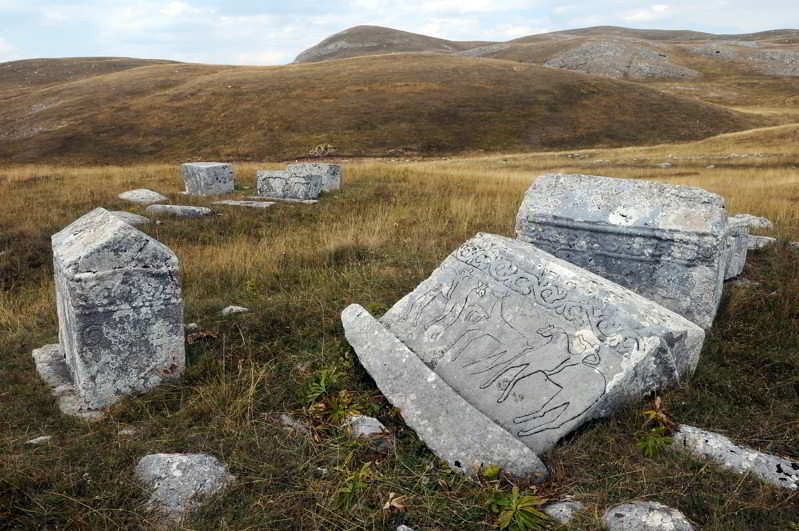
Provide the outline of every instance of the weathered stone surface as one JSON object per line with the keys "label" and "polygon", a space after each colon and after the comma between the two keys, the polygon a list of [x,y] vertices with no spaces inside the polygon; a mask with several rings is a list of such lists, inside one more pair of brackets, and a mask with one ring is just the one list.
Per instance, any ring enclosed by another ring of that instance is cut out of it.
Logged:
{"label": "weathered stone surface", "polygon": [[26,441],[26,443],[25,444],[34,446],[43,444],[48,442],[52,440],[53,438],[52,436],[46,435],[44,436],[36,437],[36,438]]}
{"label": "weathered stone surface", "polygon": [[767,236],[749,235],[748,242],[748,250],[759,250],[769,246],[776,243],[776,238]]}
{"label": "weathered stone surface", "polygon": [[181,165],[181,174],[183,178],[186,193],[193,195],[218,195],[228,193],[233,191],[235,184],[234,170],[231,164],[215,162],[198,162],[194,163],[186,163]]}
{"label": "weathered stone surface", "polygon": [[244,313],[249,312],[249,308],[241,306],[231,305],[224,308],[220,313],[224,316],[228,316],[233,314]]}
{"label": "weathered stone surface", "polygon": [[322,174],[296,174],[289,171],[262,171],[256,171],[256,187],[258,196],[266,198],[305,200],[318,200],[322,187]]}
{"label": "weathered stone surface", "polygon": [[553,447],[559,439],[592,418],[605,417],[624,404],[636,400],[657,389],[677,385],[695,370],[704,337],[703,330],[686,319],[633,292],[519,240],[480,233],[452,253],[423,283],[393,306],[381,319],[386,328],[471,404],[539,454]]}
{"label": "weathered stone surface", "polygon": [[529,242],[546,251],[631,289],[706,328],[712,325],[721,297],[728,256],[727,220],[723,199],[718,195],[696,188],[644,181],[575,174],[547,174],[539,177],[527,191],[517,217],[516,231],[519,239]]}
{"label": "weathered stone surface", "polygon": [[799,459],[788,459],[760,452],[748,447],[736,445],[728,438],[720,434],[703,430],[687,425],[679,425],[679,431],[674,433],[672,447],[679,451],[688,453],[698,457],[709,459],[717,463],[723,468],[742,474],[750,473],[762,480],[774,485],[790,489],[799,489]]}
{"label": "weathered stone surface", "polygon": [[212,209],[205,207],[182,205],[150,205],[144,210],[153,215],[168,215],[182,217],[196,217],[214,214]]}
{"label": "weathered stone surface", "polygon": [[298,164],[289,164],[286,169],[290,174],[299,176],[314,175],[318,175],[322,178],[321,185],[321,190],[327,192],[340,189],[341,173],[341,169],[339,165],[326,163],[302,163]]}
{"label": "weathered stone surface", "polygon": [[756,216],[749,214],[738,214],[729,218],[745,225],[749,228],[754,229],[773,230],[774,227],[772,222],[768,218]]}
{"label": "weathered stone surface", "polygon": [[560,502],[552,503],[543,507],[542,511],[560,524],[567,524],[573,519],[576,513],[582,510],[584,506],[581,502],[573,501],[564,501]]}
{"label": "weathered stone surface", "polygon": [[117,196],[121,199],[142,204],[147,204],[156,203],[168,200],[168,197],[148,189],[136,189],[131,191],[123,192]]}
{"label": "weathered stone surface", "polygon": [[743,271],[747,257],[747,253],[749,245],[749,226],[744,220],[735,217],[729,218],[727,236],[728,240],[727,245],[727,254],[728,252],[727,265],[725,271],[725,280],[739,276]]}
{"label": "weathered stone surface", "polygon": [[354,437],[366,437],[388,433],[385,427],[378,419],[363,415],[352,415],[346,420],[347,427]]}
{"label": "weathered stone surface", "polygon": [[204,498],[217,493],[234,481],[235,477],[228,473],[225,466],[212,456],[201,454],[151,454],[142,458],[136,466],[135,475],[139,481],[152,491],[148,503],[149,508],[159,511],[172,518],[180,518],[184,513],[201,505]]}
{"label": "weathered stone surface", "polygon": [[65,358],[64,352],[59,344],[50,344],[34,350],[32,354],[37,372],[51,390],[52,395],[56,397],[59,409],[64,414],[81,418],[88,421],[101,420],[104,416],[104,412],[96,410],[91,410],[77,394]]}
{"label": "weathered stone surface", "polygon": [[81,402],[79,409],[94,410],[103,409],[128,394],[146,391],[166,380],[180,376],[185,365],[183,313],[178,259],[170,249],[99,207],[80,218],[52,237],[57,308],[59,321],[59,339],[71,385]]}
{"label": "weathered stone surface", "polygon": [[694,527],[680,511],[656,502],[647,502],[642,501],[622,504],[612,507],[605,512],[603,519],[609,531],[693,531]]}
{"label": "weathered stone surface", "polygon": [[125,211],[111,211],[111,214],[119,218],[130,225],[135,226],[144,224],[148,224],[150,222],[149,218],[133,213]]}
{"label": "weathered stone surface", "polygon": [[[315,204],[319,203],[319,200],[309,200],[297,199],[285,198],[269,197],[268,200],[276,202],[294,203],[301,204]],[[249,196],[250,199],[264,199],[264,196]]]}
{"label": "weathered stone surface", "polygon": [[227,200],[223,201],[217,201],[212,204],[231,206],[239,206],[255,208],[267,208],[275,204],[273,202],[261,201],[254,201],[232,200]]}
{"label": "weathered stone surface", "polygon": [[347,339],[353,347],[362,364],[373,378],[384,395],[400,412],[405,421],[438,457],[444,460],[455,470],[464,474],[475,475],[484,465],[498,465],[509,474],[519,477],[544,480],[547,475],[546,467],[531,450],[467,402],[378,321],[359,305],[351,305],[342,312],[342,321]]}

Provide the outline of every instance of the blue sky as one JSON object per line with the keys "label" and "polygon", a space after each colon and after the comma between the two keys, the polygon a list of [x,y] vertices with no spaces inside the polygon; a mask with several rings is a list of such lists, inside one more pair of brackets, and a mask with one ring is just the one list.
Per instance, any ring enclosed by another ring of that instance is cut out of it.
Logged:
{"label": "blue sky", "polygon": [[739,33],[781,28],[799,28],[799,0],[654,0],[650,2],[635,0],[406,0],[401,2],[385,0],[360,0],[316,2],[297,0],[282,2],[187,0],[65,0],[0,0],[0,62],[38,57],[99,56],[126,56],[210,63],[267,65],[288,63],[302,50],[339,31],[358,24],[381,25],[456,40],[506,40],[535,33],[598,25],[614,25],[640,28],[691,29],[716,33]]}

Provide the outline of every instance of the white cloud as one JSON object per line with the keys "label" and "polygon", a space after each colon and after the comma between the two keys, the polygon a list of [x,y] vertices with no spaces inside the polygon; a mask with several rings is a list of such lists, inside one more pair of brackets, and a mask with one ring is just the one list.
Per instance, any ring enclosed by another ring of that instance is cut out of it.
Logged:
{"label": "white cloud", "polygon": [[633,22],[650,21],[661,19],[668,16],[671,6],[664,4],[655,4],[645,9],[639,10],[622,17],[624,20]]}
{"label": "white cloud", "polygon": [[529,2],[514,0],[499,2],[495,0],[433,0],[429,1],[404,3],[403,7],[405,11],[420,12],[459,13],[483,13],[509,11],[522,8],[529,6]]}
{"label": "white cloud", "polygon": [[290,61],[294,58],[294,54],[287,53],[286,51],[272,50],[247,52],[236,54],[233,59],[232,64],[239,65],[275,65],[284,64]]}
{"label": "white cloud", "polygon": [[5,38],[0,37],[0,62],[10,61],[18,58],[15,47],[9,42]]}

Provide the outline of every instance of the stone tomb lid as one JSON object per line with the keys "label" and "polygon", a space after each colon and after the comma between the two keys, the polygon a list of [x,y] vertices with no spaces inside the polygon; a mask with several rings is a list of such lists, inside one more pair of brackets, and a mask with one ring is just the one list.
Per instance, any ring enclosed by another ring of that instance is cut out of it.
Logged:
{"label": "stone tomb lid", "polygon": [[82,274],[93,274],[140,267],[145,263],[149,269],[178,271],[179,267],[178,259],[170,249],[148,235],[134,228],[103,208],[98,208],[83,216],[52,236],[54,258],[60,265],[64,273],[69,276],[76,276]]}
{"label": "stone tomb lid", "polygon": [[230,163],[216,162],[191,162],[189,163],[185,163],[182,165],[187,166],[207,167],[222,166],[230,166]]}
{"label": "stone tomb lid", "polygon": [[492,234],[478,234],[447,257],[431,276],[393,306],[381,319],[382,324],[471,404],[539,453],[548,450],[562,437],[590,419],[606,416],[627,402],[638,399],[659,388],[676,385],[695,370],[704,337],[703,330],[686,319],[625,288],[523,242]]}
{"label": "stone tomb lid", "polygon": [[523,216],[547,217],[619,226],[720,234],[726,230],[727,220],[723,197],[700,188],[630,179],[623,179],[581,174],[545,174],[538,177],[526,193],[519,214],[519,222]]}

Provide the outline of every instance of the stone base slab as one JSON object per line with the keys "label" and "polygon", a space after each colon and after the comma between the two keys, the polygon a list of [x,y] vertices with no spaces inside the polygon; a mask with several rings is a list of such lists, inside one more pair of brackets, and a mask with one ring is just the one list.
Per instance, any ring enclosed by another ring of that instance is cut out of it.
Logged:
{"label": "stone base slab", "polygon": [[308,200],[298,199],[284,198],[268,196],[248,196],[248,199],[252,199],[266,201],[271,201],[291,203],[308,204],[315,204],[319,202],[319,200]]}
{"label": "stone base slab", "polygon": [[59,408],[62,413],[91,421],[98,420],[104,418],[104,412],[90,409],[80,398],[76,393],[67,366],[64,354],[59,344],[48,344],[32,352],[37,372],[40,376],[51,389],[52,394],[57,398]]}

